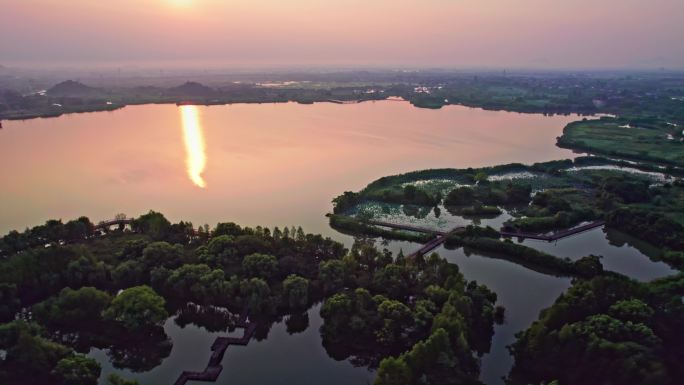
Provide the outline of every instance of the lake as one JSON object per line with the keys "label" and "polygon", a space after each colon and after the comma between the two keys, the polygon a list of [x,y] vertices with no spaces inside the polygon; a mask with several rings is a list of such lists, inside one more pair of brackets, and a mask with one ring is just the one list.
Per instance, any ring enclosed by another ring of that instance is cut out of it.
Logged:
{"label": "lake", "polygon": [[333,236],[335,232],[328,227],[324,214],[331,210],[331,199],[346,190],[358,190],[381,176],[427,168],[482,166],[513,162],[533,162],[572,157],[572,152],[555,147],[555,139],[575,116],[549,116],[491,111],[455,106],[434,110],[415,108],[407,102],[383,101],[348,105],[321,103],[310,105],[294,104],[244,104],[204,107],[165,105],[130,106],[117,111],[67,115],[58,118],[3,122],[4,127],[0,132],[0,178],[2,182],[0,232],[41,224],[48,218],[72,219],[85,214],[95,222],[123,213],[134,217],[151,209],[163,212],[172,221],[188,220],[197,225],[231,220],[247,226],[302,225],[305,230]]}
{"label": "lake", "polygon": [[[308,232],[327,234],[349,246],[354,239],[330,229],[324,214],[331,210],[331,199],[344,191],[356,191],[381,176],[428,168],[469,168],[515,162],[529,163],[573,157],[572,152],[554,146],[564,126],[578,116],[546,116],[448,106],[438,110],[418,109],[405,102],[385,101],[345,105],[331,104],[241,104],[213,107],[162,105],[131,106],[112,112],[66,115],[58,118],[2,122],[5,128],[0,130],[1,232],[37,225],[50,218],[71,219],[85,214],[95,222],[123,213],[135,217],[152,209],[162,212],[172,221],[191,220],[196,226],[230,220],[243,225],[281,226],[300,225]],[[229,347],[218,384],[363,384],[372,382],[373,373],[362,367],[354,367],[348,360],[336,361],[323,349],[318,329],[322,322],[316,305],[307,312],[309,326],[304,331],[289,333],[286,320],[274,324],[265,339],[251,341],[247,347]],[[499,295],[499,303],[507,308],[505,325],[497,326],[490,353],[483,357],[482,378],[488,385],[499,384],[513,362],[505,347],[514,340],[514,333],[525,328],[570,285],[570,279],[547,276],[503,260],[440,248],[439,253],[460,267],[466,278],[486,284]],[[137,373],[112,368],[105,350],[93,349],[89,353],[103,364],[103,373],[117,372],[150,385],[171,383],[182,370],[201,370],[206,363],[214,337],[226,334],[190,324],[182,327],[171,316],[164,327],[174,346],[157,367]],[[599,229],[552,244],[525,242],[537,248],[574,259],[592,251],[604,255],[605,267],[643,280],[670,274],[669,267],[651,262],[637,242]],[[443,211],[440,219],[427,212],[402,219],[441,226],[471,222]],[[412,251],[416,244],[392,242],[382,245],[394,251]],[[498,227],[506,215],[478,222]]]}

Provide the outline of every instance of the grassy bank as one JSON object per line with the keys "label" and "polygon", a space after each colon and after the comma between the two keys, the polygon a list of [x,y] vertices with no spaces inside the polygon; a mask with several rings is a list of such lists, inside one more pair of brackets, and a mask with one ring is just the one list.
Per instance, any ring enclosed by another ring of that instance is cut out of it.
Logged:
{"label": "grassy bank", "polygon": [[684,143],[679,139],[682,139],[682,129],[657,119],[603,118],[599,120],[587,120],[570,123],[565,128],[562,135],[558,140],[558,146],[577,150],[581,150],[603,155],[642,161],[653,162],[665,165],[684,167]]}

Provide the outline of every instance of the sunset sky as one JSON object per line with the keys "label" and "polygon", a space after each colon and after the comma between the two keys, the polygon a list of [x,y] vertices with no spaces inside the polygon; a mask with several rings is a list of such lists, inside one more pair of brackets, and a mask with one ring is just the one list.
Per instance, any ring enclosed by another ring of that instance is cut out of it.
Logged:
{"label": "sunset sky", "polygon": [[343,66],[595,68],[684,68],[684,0],[327,0],[0,0],[0,64],[33,66],[134,64],[143,65],[241,67]]}

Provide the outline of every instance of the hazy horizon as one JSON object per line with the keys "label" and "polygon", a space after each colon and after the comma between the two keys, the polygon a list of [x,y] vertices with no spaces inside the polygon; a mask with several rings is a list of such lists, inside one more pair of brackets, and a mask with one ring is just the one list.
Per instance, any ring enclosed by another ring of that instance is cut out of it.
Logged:
{"label": "hazy horizon", "polygon": [[564,3],[539,0],[472,1],[468,0],[376,0],[369,4],[359,0],[336,1],[295,0],[286,2],[234,0],[229,2],[214,0],[121,0],[117,2],[34,0],[0,0],[0,35],[12,37],[0,40],[0,65],[39,68],[132,66],[136,67],[261,69],[336,68],[559,69],[684,69],[684,57],[681,40],[684,35],[684,24],[678,21],[684,14],[684,2],[673,0],[638,1],[634,0],[573,1]]}

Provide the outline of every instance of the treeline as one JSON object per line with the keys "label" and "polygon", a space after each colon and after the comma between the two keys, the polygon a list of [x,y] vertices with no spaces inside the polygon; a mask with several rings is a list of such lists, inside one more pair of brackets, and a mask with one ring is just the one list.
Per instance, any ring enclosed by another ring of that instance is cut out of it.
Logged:
{"label": "treeline", "polygon": [[625,207],[610,212],[606,217],[606,223],[610,226],[626,233],[647,241],[652,244],[662,248],[668,248],[679,251],[684,251],[684,226],[660,214]]}
{"label": "treeline", "polygon": [[660,257],[663,261],[680,270],[684,269],[684,226],[662,214],[631,208],[624,207],[610,212],[606,217],[606,224],[611,227],[648,242],[662,249],[662,252]]}
{"label": "treeline", "polygon": [[445,206],[458,206],[497,205],[527,203],[530,199],[532,188],[529,184],[515,184],[510,181],[506,182],[489,182],[484,179],[474,186],[470,187],[464,186],[453,189],[447,196],[444,201]]}
{"label": "treeline", "polygon": [[681,299],[684,294],[684,278],[681,274],[647,283],[640,283],[619,275],[599,276],[587,281],[579,280],[549,308],[541,312],[540,317],[531,327],[517,335],[517,339],[510,349],[516,361],[506,383],[516,385],[546,383],[556,379],[561,384],[581,384],[586,385],[611,384],[640,385],[647,384],[672,385],[681,383],[682,371],[680,363],[684,355],[681,331],[684,324],[684,308]]}

